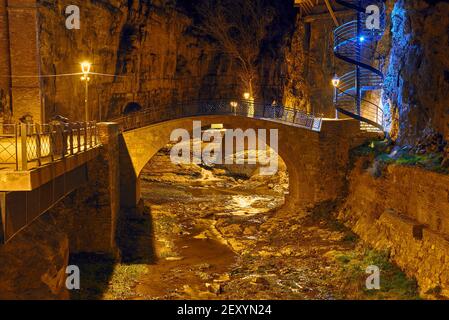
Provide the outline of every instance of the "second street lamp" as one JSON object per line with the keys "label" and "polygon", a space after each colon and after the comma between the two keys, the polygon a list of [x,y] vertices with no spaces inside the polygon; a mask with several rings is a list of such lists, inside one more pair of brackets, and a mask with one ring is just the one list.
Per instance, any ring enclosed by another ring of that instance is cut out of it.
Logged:
{"label": "second street lamp", "polygon": [[81,65],[81,67],[83,75],[81,78],[81,80],[85,82],[85,119],[86,125],[89,121],[88,108],[88,86],[90,79],[89,75],[91,67],[91,63],[89,62],[82,62]]}
{"label": "second street lamp", "polygon": [[[334,104],[337,104],[338,100],[339,89],[338,88],[340,84],[340,79],[337,74],[334,74],[334,76],[331,81],[334,88]],[[337,119],[339,118],[338,109],[336,109],[335,114],[335,119]]]}

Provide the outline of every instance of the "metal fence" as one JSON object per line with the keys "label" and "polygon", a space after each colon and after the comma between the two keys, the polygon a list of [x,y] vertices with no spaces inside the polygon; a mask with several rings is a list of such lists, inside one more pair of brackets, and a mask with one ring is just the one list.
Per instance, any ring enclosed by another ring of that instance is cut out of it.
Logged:
{"label": "metal fence", "polygon": [[321,131],[322,117],[317,117],[298,110],[279,105],[274,105],[258,104],[250,100],[210,100],[208,101],[198,101],[181,103],[156,110],[152,109],[146,109],[118,118],[110,120],[119,123],[122,131],[132,130],[140,127],[165,121],[194,116],[211,115],[225,115],[244,116],[259,119],[265,119],[274,120],[316,131]]}
{"label": "metal fence", "polygon": [[96,122],[90,122],[88,123],[81,123],[37,124],[6,124],[0,125],[1,129],[0,136],[0,165],[4,168],[23,171],[43,165],[78,153],[83,152],[98,146]]}

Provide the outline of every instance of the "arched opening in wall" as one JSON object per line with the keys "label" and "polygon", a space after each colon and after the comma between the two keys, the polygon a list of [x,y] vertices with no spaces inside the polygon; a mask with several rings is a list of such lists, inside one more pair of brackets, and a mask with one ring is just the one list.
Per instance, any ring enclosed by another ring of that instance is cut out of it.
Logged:
{"label": "arched opening in wall", "polygon": [[[155,264],[149,266],[148,276],[141,288],[149,297],[157,297],[176,288],[186,285],[193,288],[197,287],[204,291],[205,279],[212,278],[217,274],[226,273],[238,258],[236,252],[263,233],[263,224],[275,214],[275,209],[283,205],[289,186],[287,169],[283,160],[278,157],[278,170],[271,175],[263,175],[260,164],[214,164],[196,157],[193,151],[193,139],[183,143],[192,147],[188,156],[191,162],[182,164],[174,163],[171,155],[176,153],[176,144],[168,144],[152,157],[140,174],[140,192],[145,205],[144,216],[150,216],[152,234],[149,238],[154,245]],[[180,294],[182,298],[201,298],[195,290]],[[246,159],[257,151],[246,150],[230,156],[236,157],[242,154]],[[202,143],[203,150],[211,143]],[[219,290],[211,285],[210,290]],[[132,250],[137,252],[143,248]],[[220,126],[213,126],[220,130]]]}
{"label": "arched opening in wall", "polygon": [[122,114],[124,115],[128,115],[133,113],[138,112],[142,110],[142,106],[139,104],[135,102],[131,102],[127,104],[123,110]]}

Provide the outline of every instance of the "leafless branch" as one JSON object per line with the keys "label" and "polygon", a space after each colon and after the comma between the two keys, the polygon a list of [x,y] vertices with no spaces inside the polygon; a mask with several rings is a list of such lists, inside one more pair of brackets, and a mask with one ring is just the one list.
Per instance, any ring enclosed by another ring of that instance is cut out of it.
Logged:
{"label": "leafless branch", "polygon": [[272,8],[265,5],[262,0],[204,0],[197,8],[202,21],[199,30],[203,33],[215,39],[222,50],[236,60],[240,68],[240,71],[237,76],[244,84],[252,96],[254,96],[254,85],[257,80],[258,68],[258,60],[261,52],[262,44],[267,35],[268,28],[274,18],[275,12]]}

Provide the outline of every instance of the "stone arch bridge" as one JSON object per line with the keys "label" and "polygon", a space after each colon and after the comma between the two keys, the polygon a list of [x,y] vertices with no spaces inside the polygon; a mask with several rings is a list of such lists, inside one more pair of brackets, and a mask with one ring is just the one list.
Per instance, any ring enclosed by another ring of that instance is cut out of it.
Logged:
{"label": "stone arch bridge", "polygon": [[[94,138],[87,136],[87,125],[84,132],[86,138],[76,141],[69,133],[67,145],[70,151],[57,159],[25,171],[10,170],[0,171],[1,206],[2,215],[1,238],[7,243],[44,213],[50,210],[64,218],[63,230],[68,234],[71,252],[103,252],[115,255],[118,251],[116,239],[121,213],[131,211],[120,209],[137,207],[140,199],[139,176],[146,163],[163,147],[169,142],[172,130],[182,128],[191,131],[193,121],[201,121],[203,127],[221,123],[227,129],[278,129],[279,138],[278,147],[279,155],[286,163],[290,181],[290,190],[283,208],[293,215],[324,202],[336,200],[342,191],[349,157],[349,150],[367,138],[367,133],[361,132],[359,123],[354,120],[336,120],[316,118],[281,106],[260,106],[250,101],[214,101],[185,104],[168,109],[166,115],[155,117],[146,109],[112,121],[97,124],[95,130],[90,131]],[[84,141],[84,148],[79,144]]]}

